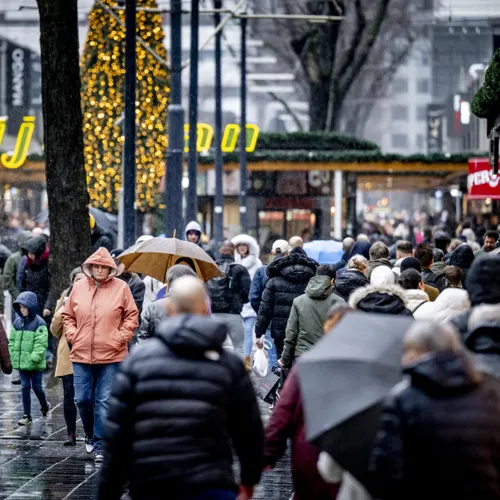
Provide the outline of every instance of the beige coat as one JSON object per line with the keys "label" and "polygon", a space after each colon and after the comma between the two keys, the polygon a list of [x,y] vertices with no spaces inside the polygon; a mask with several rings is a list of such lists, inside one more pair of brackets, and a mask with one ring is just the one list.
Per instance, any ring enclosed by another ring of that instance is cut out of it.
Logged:
{"label": "beige coat", "polygon": [[56,377],[61,377],[73,374],[73,366],[70,357],[70,351],[68,343],[63,333],[63,320],[62,315],[63,307],[63,303],[68,291],[66,289],[57,303],[54,316],[50,328],[52,334],[59,339],[57,354],[57,362],[55,374]]}

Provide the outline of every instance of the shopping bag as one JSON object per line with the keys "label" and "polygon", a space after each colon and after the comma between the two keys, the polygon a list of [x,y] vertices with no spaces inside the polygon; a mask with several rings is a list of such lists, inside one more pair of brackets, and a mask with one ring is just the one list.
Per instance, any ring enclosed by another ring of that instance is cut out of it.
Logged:
{"label": "shopping bag", "polygon": [[256,350],[253,360],[253,371],[256,376],[260,378],[265,377],[269,370],[269,364],[268,359],[264,351],[265,350],[261,348]]}
{"label": "shopping bag", "polygon": [[267,375],[261,378],[260,381],[257,392],[260,398],[267,403],[271,404],[274,402],[276,393],[280,380],[280,376],[275,374],[270,370]]}

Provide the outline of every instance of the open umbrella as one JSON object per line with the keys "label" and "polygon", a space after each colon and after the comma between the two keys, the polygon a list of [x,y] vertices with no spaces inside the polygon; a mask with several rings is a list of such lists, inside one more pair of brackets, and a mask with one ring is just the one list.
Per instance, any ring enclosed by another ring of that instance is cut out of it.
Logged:
{"label": "open umbrella", "polygon": [[329,454],[346,470],[367,486],[368,480],[368,463],[378,425],[382,401],[393,386],[401,380],[402,338],[413,320],[407,317],[354,312],[347,314],[313,349],[300,358],[298,370],[304,409],[307,438]]}
{"label": "open umbrella", "polygon": [[144,274],[152,277],[160,281],[165,282],[166,273],[168,269],[174,265],[182,258],[188,258],[193,261],[197,275],[204,281],[220,276],[221,274],[216,264],[202,248],[193,243],[172,238],[152,238],[154,239],[139,243],[131,247],[118,256],[117,259],[124,264],[129,271]]}
{"label": "open umbrella", "polygon": [[315,260],[320,264],[334,264],[340,261],[343,255],[343,248],[341,242],[330,240],[317,240],[310,242],[304,243],[304,249],[308,256],[309,257]]}

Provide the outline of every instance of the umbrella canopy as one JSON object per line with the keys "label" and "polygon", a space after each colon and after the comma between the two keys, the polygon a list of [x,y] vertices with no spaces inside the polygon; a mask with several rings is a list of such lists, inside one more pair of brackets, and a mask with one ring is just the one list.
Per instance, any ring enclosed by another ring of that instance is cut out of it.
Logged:
{"label": "umbrella canopy", "polygon": [[154,239],[139,243],[131,247],[118,256],[117,259],[124,264],[129,271],[147,275],[152,277],[160,281],[165,282],[166,274],[167,270],[178,262],[182,258],[189,258],[194,262],[196,273],[204,282],[216,277],[222,276],[216,264],[202,248],[193,243],[172,238],[152,238]]}
{"label": "umbrella canopy", "polygon": [[309,257],[315,260],[320,264],[334,264],[340,261],[343,255],[343,247],[341,242],[330,240],[316,240],[316,241],[304,243],[304,249],[308,256]]}
{"label": "umbrella canopy", "polygon": [[298,366],[298,372],[304,409],[307,438],[329,454],[345,469],[366,485],[369,459],[378,426],[381,404],[393,386],[401,380],[402,338],[414,319],[407,317],[360,313],[348,313],[313,349],[301,357]]}

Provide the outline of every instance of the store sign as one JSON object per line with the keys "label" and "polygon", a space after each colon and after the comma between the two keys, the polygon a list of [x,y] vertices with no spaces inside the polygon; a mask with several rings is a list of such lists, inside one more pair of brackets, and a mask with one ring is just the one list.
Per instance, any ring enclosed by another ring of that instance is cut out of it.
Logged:
{"label": "store sign", "polygon": [[441,105],[429,104],[427,110],[427,153],[441,153],[443,150],[443,132],[444,110]]}
{"label": "store sign", "polygon": [[468,197],[471,199],[500,199],[500,175],[493,174],[488,158],[471,158],[468,163],[468,176],[467,180],[468,188]]}
{"label": "store sign", "polygon": [[[6,168],[16,169],[22,166],[26,159],[28,152],[35,128],[35,117],[31,116],[24,116],[23,122],[20,125],[14,149],[12,155],[5,153],[0,156],[0,164]],[[7,126],[7,117],[0,117],[0,148]]]}

